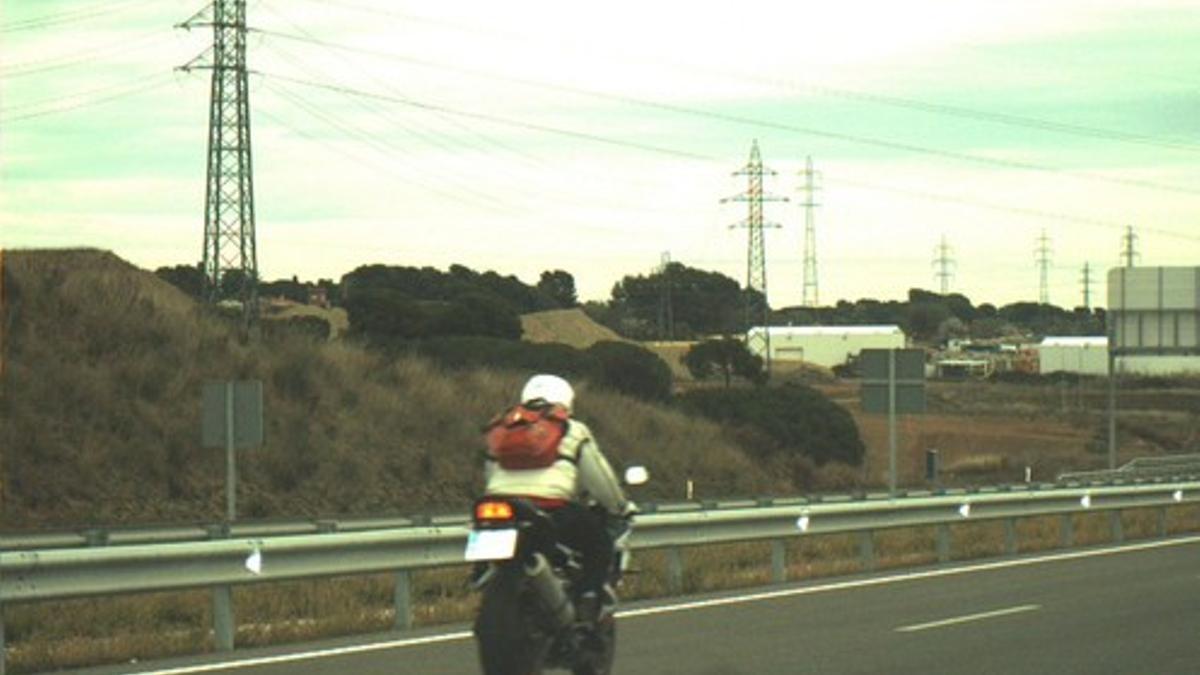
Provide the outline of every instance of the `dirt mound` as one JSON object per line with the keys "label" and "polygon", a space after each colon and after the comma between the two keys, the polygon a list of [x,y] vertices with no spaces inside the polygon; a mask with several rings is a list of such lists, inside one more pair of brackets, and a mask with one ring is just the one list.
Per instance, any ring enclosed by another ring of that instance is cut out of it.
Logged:
{"label": "dirt mound", "polygon": [[551,310],[521,315],[521,321],[524,339],[531,342],[548,343],[561,343],[578,348],[583,349],[601,341],[627,341],[613,331],[595,322],[579,308]]}

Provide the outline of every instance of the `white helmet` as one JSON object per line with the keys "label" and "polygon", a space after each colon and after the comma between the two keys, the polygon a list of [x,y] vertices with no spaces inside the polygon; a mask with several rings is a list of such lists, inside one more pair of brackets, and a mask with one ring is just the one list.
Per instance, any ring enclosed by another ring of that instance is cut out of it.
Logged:
{"label": "white helmet", "polygon": [[525,385],[521,393],[521,402],[527,402],[537,399],[541,399],[553,404],[563,405],[569,412],[573,407],[574,391],[570,384],[564,379],[555,375],[539,374],[530,378]]}

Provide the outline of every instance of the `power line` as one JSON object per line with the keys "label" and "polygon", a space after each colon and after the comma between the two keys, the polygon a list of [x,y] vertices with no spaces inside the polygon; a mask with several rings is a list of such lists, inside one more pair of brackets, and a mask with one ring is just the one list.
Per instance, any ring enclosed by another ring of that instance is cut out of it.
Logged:
{"label": "power line", "polygon": [[579,131],[521,121],[494,115],[472,112],[441,105],[429,103],[406,97],[388,95],[364,91],[342,86],[317,82],[270,73],[255,71],[258,75],[305,86],[349,95],[386,101],[410,107],[485,121],[496,124],[605,144],[687,159],[705,161],[715,161],[714,158],[690,152],[675,150],[653,145],[617,139]]}
{"label": "power line", "polygon": [[149,4],[155,0],[127,0],[126,2],[114,4],[106,2],[99,3],[86,7],[52,13],[33,18],[15,21],[0,25],[0,33],[10,33],[57,26],[83,21],[118,13],[126,9],[140,5]]}
{"label": "power line", "polygon": [[[11,106],[0,110],[0,115],[7,124],[41,117],[69,112],[118,100],[161,88],[172,83],[174,79],[167,73],[161,73],[149,79],[141,78],[136,81],[141,84],[108,95],[100,96],[76,103],[62,106],[56,105],[81,96],[88,96],[120,87],[130,87],[128,82],[99,89],[41,101]],[[8,116],[9,110],[33,107],[45,105],[53,107],[47,109],[12,116]]]}
{"label": "power line", "polygon": [[[657,57],[651,60],[656,65],[666,65],[677,70],[687,70],[707,75],[715,74],[742,82],[754,82],[891,107],[1029,129],[1200,153],[1200,145],[1183,140],[1158,137],[1153,135],[1055,121],[1027,116],[1002,113],[896,96],[891,96],[818,84],[805,84],[778,78],[669,61]],[[430,18],[403,12],[393,11],[332,0],[321,0],[321,4],[327,4],[404,21],[427,23],[459,31],[488,35],[523,44],[543,36],[505,32],[478,25]],[[617,53],[617,57],[631,63],[642,64],[652,59]]]}
{"label": "power line", "polygon": [[627,95],[602,92],[569,85],[548,83],[476,69],[433,62],[421,59],[356,47],[350,47],[322,40],[305,38],[275,31],[259,30],[264,35],[307,42],[321,46],[384,57],[414,65],[494,80],[500,80],[537,88],[552,90],[736,124],[801,134],[841,142],[931,156],[978,164],[1045,173],[1087,181],[1100,182],[1152,190],[1188,194],[1200,194],[1200,189],[1132,178],[1126,178],[1074,171],[1032,162],[983,156],[879,138],[832,131],[733,114],[710,111],[677,104],[648,100]]}

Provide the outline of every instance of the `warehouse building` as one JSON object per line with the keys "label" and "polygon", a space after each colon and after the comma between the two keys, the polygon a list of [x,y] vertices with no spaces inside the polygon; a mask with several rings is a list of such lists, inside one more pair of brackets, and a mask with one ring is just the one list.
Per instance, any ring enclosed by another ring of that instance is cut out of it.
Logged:
{"label": "warehouse building", "polygon": [[[800,361],[829,368],[843,364],[852,356],[856,356],[864,348],[899,349],[906,347],[906,337],[898,325],[872,325],[868,326],[774,326],[767,328],[770,348],[770,359],[774,361]],[[762,335],[763,327],[755,327],[750,330],[747,343],[752,346],[759,342],[753,336]]]}
{"label": "warehouse building", "polygon": [[1045,374],[1060,372],[1090,375],[1108,375],[1108,339],[1103,336],[1073,337],[1046,337],[1035,348],[1038,355],[1038,372]]}

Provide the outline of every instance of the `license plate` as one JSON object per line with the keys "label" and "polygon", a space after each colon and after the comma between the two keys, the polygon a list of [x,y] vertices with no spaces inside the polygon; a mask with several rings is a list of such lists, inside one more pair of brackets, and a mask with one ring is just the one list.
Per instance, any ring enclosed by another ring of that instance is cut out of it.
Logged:
{"label": "license plate", "polygon": [[465,561],[503,560],[512,558],[516,549],[518,531],[514,529],[490,529],[488,530],[471,530],[469,534],[465,554]]}

